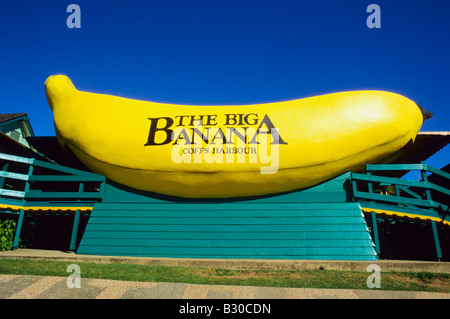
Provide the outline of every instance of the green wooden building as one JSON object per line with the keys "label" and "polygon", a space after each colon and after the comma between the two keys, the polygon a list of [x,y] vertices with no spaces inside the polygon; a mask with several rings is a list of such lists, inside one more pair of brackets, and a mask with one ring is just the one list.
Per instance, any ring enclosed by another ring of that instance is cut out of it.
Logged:
{"label": "green wooden building", "polygon": [[[450,192],[448,167],[440,170],[427,165],[423,160],[450,142],[450,135],[441,133],[423,133],[414,147],[400,159],[401,163],[385,165],[367,165],[365,171],[356,173],[349,172],[314,187],[293,192],[260,197],[210,200],[176,198],[134,190],[110,181],[103,176],[90,172],[72,155],[59,148],[54,137],[27,137],[28,149],[12,146],[11,138],[0,132],[0,220],[15,219],[17,226],[13,246],[47,249],[72,250],[79,254],[189,258],[229,258],[354,260],[402,259],[450,260]],[[408,171],[419,171],[421,180],[412,180],[403,176]]]}

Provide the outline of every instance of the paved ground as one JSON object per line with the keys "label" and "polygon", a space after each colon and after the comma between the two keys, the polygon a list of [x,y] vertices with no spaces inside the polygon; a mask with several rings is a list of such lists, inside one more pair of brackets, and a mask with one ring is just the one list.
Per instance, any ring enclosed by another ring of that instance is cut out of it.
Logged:
{"label": "paved ground", "polygon": [[[69,288],[67,283],[68,277],[27,276],[19,275],[0,275],[0,299],[7,299],[450,299],[450,294],[437,293],[370,290],[333,289],[275,288],[271,287],[225,286],[202,285],[178,283],[132,282],[97,279],[81,279],[79,288],[75,287]],[[68,285],[74,285],[72,280]]]}
{"label": "paved ground", "polygon": [[[399,291],[385,291],[375,288],[368,290],[338,289],[318,289],[230,286],[199,285],[195,284],[177,283],[135,282],[81,278],[78,287],[68,288],[77,284],[74,278],[66,277],[58,277],[11,275],[0,275],[0,299],[132,299],[450,299],[450,293],[407,292]],[[217,267],[219,260],[188,260],[172,259],[86,256],[63,252],[20,249],[12,252],[0,252],[0,258],[17,258],[59,260],[69,261],[74,263],[90,261],[101,262],[132,262],[141,264],[194,265],[198,267]],[[220,265],[227,265],[231,268],[248,268],[258,266],[263,268],[308,269],[321,266],[330,269],[350,269],[354,270],[362,267],[363,272],[370,263],[361,262],[287,261],[264,261],[226,260]],[[414,270],[445,272],[450,273],[450,263],[441,263],[386,261],[374,262],[379,265],[381,269]]]}

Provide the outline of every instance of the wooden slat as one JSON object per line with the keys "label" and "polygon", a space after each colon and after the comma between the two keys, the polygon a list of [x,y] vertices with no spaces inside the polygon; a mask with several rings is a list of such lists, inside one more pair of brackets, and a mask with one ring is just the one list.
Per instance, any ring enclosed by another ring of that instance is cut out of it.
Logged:
{"label": "wooden slat", "polygon": [[33,165],[37,166],[47,168],[55,171],[73,175],[84,176],[91,176],[94,178],[96,178],[100,176],[105,180],[106,179],[104,176],[100,175],[90,172],[82,170],[75,169],[70,167],[63,166],[45,162],[39,160],[35,160]]}
{"label": "wooden slat", "polygon": [[450,190],[443,187],[435,184],[433,183],[428,183],[430,184],[430,188],[434,190],[442,193],[448,195],[450,195]]}
{"label": "wooden slat", "polygon": [[320,216],[311,217],[291,217],[287,218],[283,217],[219,217],[202,218],[182,217],[171,218],[157,217],[127,217],[129,216],[110,218],[100,218],[96,216],[92,216],[89,223],[96,224],[112,224],[133,225],[137,224],[142,225],[240,225],[244,226],[249,225],[271,225],[275,226],[282,225],[315,225],[319,224],[324,225],[336,225],[359,224],[364,223],[364,217],[341,217],[337,218]]}
{"label": "wooden slat", "polygon": [[421,181],[417,181],[402,179],[389,177],[374,175],[369,175],[356,173],[352,173],[352,178],[356,180],[371,182],[375,182],[391,184],[395,184],[407,186],[420,187],[425,188],[429,187],[430,184],[426,182]]}
{"label": "wooden slat", "polygon": [[315,232],[294,231],[288,232],[273,231],[269,232],[196,232],[180,231],[174,232],[154,231],[150,232],[146,231],[138,231],[130,232],[103,230],[95,231],[91,229],[88,233],[84,234],[83,239],[109,239],[114,238],[121,239],[202,239],[226,240],[230,239],[235,240],[290,240],[294,239],[299,240],[336,240],[337,237],[340,240],[371,240],[370,233],[361,231],[355,232],[342,231],[338,233],[336,231],[332,232],[319,231]]}
{"label": "wooden slat", "polygon": [[450,173],[448,173],[439,169],[433,167],[429,165],[426,165],[426,169],[430,172],[439,175],[448,179],[450,179]]}
{"label": "wooden slat", "polygon": [[56,181],[69,182],[73,181],[78,182],[84,181],[91,182],[102,182],[104,179],[104,177],[100,175],[94,176],[96,175],[34,175],[30,176],[29,181]]}
{"label": "wooden slat", "polygon": [[122,231],[127,232],[142,231],[146,231],[150,232],[155,231],[160,231],[175,232],[179,231],[204,232],[233,232],[242,231],[253,232],[251,231],[259,232],[263,231],[270,232],[274,231],[283,232],[296,232],[300,231],[309,232],[317,232],[326,231],[330,232],[349,231],[361,231],[361,224],[335,225],[278,225],[275,227],[272,225],[245,225],[245,228],[241,225],[162,225],[122,224],[108,224],[104,223],[98,224],[93,224],[89,223],[89,228],[86,228],[85,232],[102,230],[107,231]]}
{"label": "wooden slat", "polygon": [[55,199],[62,198],[101,198],[101,195],[97,192],[46,192],[38,190],[31,190],[26,193],[26,198],[51,198]]}
{"label": "wooden slat", "polygon": [[324,210],[324,203],[289,203],[285,202],[277,203],[249,202],[243,202],[223,203],[219,202],[215,203],[186,203],[182,202],[178,203],[164,202],[161,201],[156,203],[148,203],[142,204],[129,202],[127,203],[103,203],[97,207],[97,211],[155,211],[159,210],[170,211],[219,211],[242,210],[250,211],[291,210],[321,210],[332,211],[341,210],[345,211],[355,209],[356,203],[337,203],[327,204]]}
{"label": "wooden slat", "polygon": [[[241,258],[247,258],[251,257],[266,258],[285,256],[300,257],[329,256],[338,255],[349,256],[355,256],[366,255],[373,256],[373,251],[371,248],[359,247],[354,247],[350,250],[346,248],[338,247],[316,248],[318,247],[304,248],[282,248],[278,247],[274,248],[269,247],[259,248],[254,248],[240,247],[236,248],[228,247],[218,247],[210,248],[196,247],[194,251],[192,248],[174,247],[170,250],[166,247],[152,247],[150,253],[154,256],[203,256],[215,256],[221,258],[225,256],[238,256]],[[92,246],[87,246],[83,253],[123,254],[136,255],[140,254],[143,255],[147,254],[149,250],[148,247],[130,246],[105,246],[96,245]]]}
{"label": "wooden slat", "polygon": [[[309,254],[301,255],[240,255],[226,255],[226,256],[214,254],[199,255],[197,254],[189,253],[187,254],[150,254],[154,257],[169,258],[198,258],[213,259],[217,258],[224,259],[285,259],[302,260],[306,259],[311,260],[341,260],[364,261],[374,261],[378,260],[376,255],[368,255],[367,253],[363,253],[360,255],[340,255],[336,254],[330,255],[325,254],[321,255],[313,255]],[[85,254],[89,254],[113,256],[128,256],[147,257],[150,255],[145,251],[126,252],[125,254],[121,252],[105,252],[93,249],[93,251],[86,251]]]}
{"label": "wooden slat", "polygon": [[155,218],[159,217],[170,218],[186,217],[193,218],[200,218],[211,217],[218,218],[222,217],[227,218],[242,217],[244,216],[257,218],[292,217],[314,217],[331,217],[335,218],[352,217],[360,217],[361,215],[360,211],[350,210],[337,210],[333,211],[321,210],[309,210],[305,211],[291,210],[277,210],[275,215],[273,211],[233,210],[215,210],[212,216],[210,210],[203,211],[199,210],[174,210],[166,211],[160,208],[157,210],[142,211],[134,210],[124,211],[96,210],[95,218],[129,217],[131,218],[148,217]]}
{"label": "wooden slat", "polygon": [[421,170],[426,169],[425,165],[423,164],[367,164],[366,166],[366,170],[369,171],[400,171],[409,170],[407,171],[414,170]]}
{"label": "wooden slat", "polygon": [[0,177],[15,179],[20,180],[24,180],[24,181],[28,180],[29,175],[25,174],[16,173],[4,171],[0,171]]}
{"label": "wooden slat", "polygon": [[25,196],[25,192],[24,191],[20,191],[5,189],[0,189],[0,196],[7,196],[19,198],[23,198]]}
{"label": "wooden slat", "polygon": [[18,156],[2,153],[0,153],[0,159],[16,162],[27,164],[32,164],[36,161],[35,160],[34,158],[26,158]]}
{"label": "wooden slat", "polygon": [[[369,240],[344,240],[340,241],[320,240],[291,240],[282,240],[276,239],[266,240],[268,239],[258,241],[252,240],[243,241],[242,239],[228,239],[225,241],[222,239],[210,239],[206,241],[202,239],[128,239],[122,238],[119,243],[118,243],[113,246],[130,246],[161,247],[183,247],[188,249],[192,249],[192,247],[201,248],[224,248],[228,247],[243,248],[274,248],[278,247],[283,248],[316,248],[321,247],[322,249],[331,248],[344,248],[365,247]],[[108,239],[85,239],[84,245],[101,246],[110,246],[112,242]]]}
{"label": "wooden slat", "polygon": [[424,206],[429,206],[431,201],[420,199],[402,197],[400,198],[396,196],[386,195],[379,194],[375,193],[370,194],[368,193],[358,191],[354,191],[354,196],[358,198],[369,199],[384,202],[388,202],[399,203],[415,205]]}

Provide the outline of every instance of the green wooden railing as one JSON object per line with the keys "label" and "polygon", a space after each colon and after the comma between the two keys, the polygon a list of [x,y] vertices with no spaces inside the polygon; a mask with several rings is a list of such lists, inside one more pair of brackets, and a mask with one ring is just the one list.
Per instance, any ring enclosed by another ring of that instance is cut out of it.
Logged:
{"label": "green wooden railing", "polygon": [[11,206],[17,205],[21,209],[3,209],[2,213],[18,215],[15,235],[13,245],[13,249],[17,248],[27,207],[38,207],[45,210],[46,207],[57,207],[61,209],[72,207],[73,223],[70,241],[69,250],[75,250],[81,213],[80,208],[91,205],[102,200],[105,177],[101,175],[41,161],[33,158],[26,158],[8,154],[0,153],[0,204]]}
{"label": "green wooden railing", "polygon": [[[381,202],[402,207],[408,207],[422,209],[430,209],[445,214],[449,214],[449,206],[448,201],[443,202],[441,199],[433,198],[432,194],[440,194],[439,198],[447,196],[450,200],[450,190],[443,185],[439,185],[428,180],[428,173],[432,173],[447,181],[447,186],[450,179],[450,174],[438,169],[424,163],[418,164],[406,164],[366,165],[366,174],[352,173],[353,197],[361,201]],[[422,179],[419,181],[376,175],[380,171],[420,171]]]}
{"label": "green wooden railing", "polygon": [[[406,164],[366,165],[366,174],[356,173],[352,173],[352,186],[354,199],[360,202],[362,206],[374,208],[382,207],[389,210],[400,213],[407,213],[422,219],[430,219],[431,223],[435,246],[437,259],[441,261],[442,255],[440,242],[436,225],[437,221],[448,221],[449,217],[450,189],[448,189],[450,178],[450,174],[423,163],[417,164]],[[379,171],[420,171],[422,180],[410,180],[403,178],[398,178],[376,175]],[[374,241],[377,253],[380,254],[380,246],[377,223],[377,219],[375,211],[371,212]],[[434,176],[433,181],[430,181],[430,176]],[[430,173],[434,175],[427,175]]]}
{"label": "green wooden railing", "polygon": [[105,180],[104,176],[80,170],[45,162],[32,158],[27,158],[1,153],[0,154],[0,200],[7,201],[17,201],[22,204],[26,202],[53,203],[80,203],[101,201],[103,194],[103,189]]}

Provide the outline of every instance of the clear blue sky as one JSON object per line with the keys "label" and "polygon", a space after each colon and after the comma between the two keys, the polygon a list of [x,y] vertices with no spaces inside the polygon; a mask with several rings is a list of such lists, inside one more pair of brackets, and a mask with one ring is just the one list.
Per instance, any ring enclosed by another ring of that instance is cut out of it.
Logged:
{"label": "clear blue sky", "polygon": [[[423,125],[422,131],[450,131],[450,0],[370,0],[308,0],[147,0],[109,1],[103,0],[0,0],[0,113],[27,112],[37,136],[54,135],[52,116],[45,97],[43,84],[49,75],[60,73],[68,75],[79,89],[145,100],[185,104],[245,104],[281,101],[346,90],[373,89],[392,91],[406,96],[434,113],[434,117]],[[81,7],[81,29],[68,29],[66,7],[73,2]],[[373,2],[381,7],[381,29],[368,29],[366,7]],[[450,162],[449,145],[429,164],[440,167]]]}

